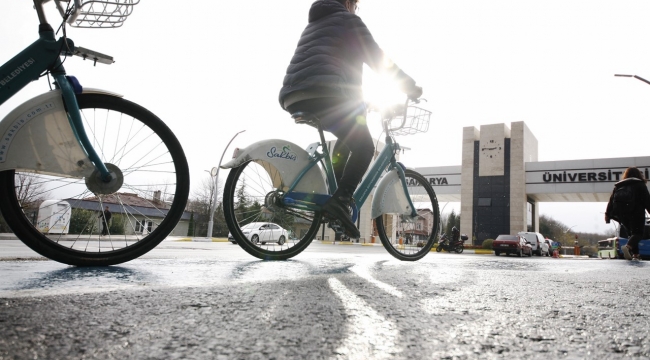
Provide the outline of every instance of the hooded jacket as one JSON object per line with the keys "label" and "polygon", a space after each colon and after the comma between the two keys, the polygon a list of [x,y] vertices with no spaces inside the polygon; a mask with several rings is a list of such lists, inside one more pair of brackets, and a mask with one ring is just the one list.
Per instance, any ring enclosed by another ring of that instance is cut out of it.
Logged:
{"label": "hooded jacket", "polygon": [[361,87],[362,83],[363,63],[367,64],[375,71],[386,70],[392,72],[393,76],[399,80],[402,91],[407,91],[415,86],[415,81],[393,64],[386,66],[383,52],[374,40],[367,27],[359,17],[349,12],[342,4],[335,0],[318,0],[313,3],[309,12],[309,22],[302,34],[293,57],[287,70],[279,96],[280,105],[284,108],[299,101],[316,98],[329,97],[341,98],[345,100],[363,100]]}

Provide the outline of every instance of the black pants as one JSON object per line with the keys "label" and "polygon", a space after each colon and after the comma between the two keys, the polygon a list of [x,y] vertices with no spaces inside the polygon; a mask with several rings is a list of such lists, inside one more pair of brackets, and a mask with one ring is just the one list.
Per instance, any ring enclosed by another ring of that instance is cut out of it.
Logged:
{"label": "black pants", "polygon": [[106,220],[102,219],[101,223],[102,225],[102,230],[101,234],[104,235],[108,235],[108,227],[109,227]]}
{"label": "black pants", "polygon": [[320,119],[323,129],[335,135],[338,139],[331,154],[334,171],[338,186],[335,196],[342,194],[351,195],[359,184],[372,159],[374,152],[374,145],[366,121],[366,112],[365,103],[358,101],[349,101],[337,98],[319,98],[301,101],[286,108],[290,113],[301,112],[308,112],[314,114]]}
{"label": "black pants", "polygon": [[627,232],[628,237],[628,241],[627,245],[629,245],[631,249],[632,254],[639,254],[639,242],[643,239],[645,224],[645,213],[644,217],[635,221],[623,220],[623,225]]}

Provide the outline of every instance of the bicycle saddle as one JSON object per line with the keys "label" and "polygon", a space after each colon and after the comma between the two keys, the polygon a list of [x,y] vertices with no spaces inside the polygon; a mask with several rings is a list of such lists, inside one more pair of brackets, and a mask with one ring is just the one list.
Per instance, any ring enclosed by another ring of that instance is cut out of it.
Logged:
{"label": "bicycle saddle", "polygon": [[295,121],[296,124],[305,124],[309,125],[313,127],[319,128],[320,122],[319,118],[314,115],[314,114],[306,112],[296,112],[291,115],[291,116]]}

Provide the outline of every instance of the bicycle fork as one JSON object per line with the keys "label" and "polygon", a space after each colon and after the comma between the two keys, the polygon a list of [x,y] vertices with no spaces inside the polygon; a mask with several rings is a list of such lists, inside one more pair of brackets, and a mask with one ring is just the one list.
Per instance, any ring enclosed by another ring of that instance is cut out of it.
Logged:
{"label": "bicycle fork", "polygon": [[66,76],[62,66],[56,70],[51,72],[56,82],[56,86],[61,90],[64,103],[70,124],[73,132],[79,144],[93,164],[99,173],[102,181],[107,183],[111,181],[113,177],[93,147],[84,128],[82,118],[76,98],[76,94],[81,94],[81,87],[75,78],[70,76]]}

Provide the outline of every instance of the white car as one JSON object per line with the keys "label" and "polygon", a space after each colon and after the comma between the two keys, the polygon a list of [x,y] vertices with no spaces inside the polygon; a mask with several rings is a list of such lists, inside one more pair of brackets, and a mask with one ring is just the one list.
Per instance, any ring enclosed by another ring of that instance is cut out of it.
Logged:
{"label": "white car", "polygon": [[[276,243],[280,245],[284,244],[288,238],[288,231],[274,223],[262,222],[254,222],[243,226],[241,229],[244,235],[254,244],[260,244],[264,245],[267,243]],[[228,238],[232,243],[236,243],[236,239],[229,232]]]}
{"label": "white car", "polygon": [[542,256],[542,244],[545,239],[543,235],[539,233],[533,232],[519,232],[518,235],[524,237],[530,244],[532,248],[534,254],[538,256]]}

